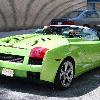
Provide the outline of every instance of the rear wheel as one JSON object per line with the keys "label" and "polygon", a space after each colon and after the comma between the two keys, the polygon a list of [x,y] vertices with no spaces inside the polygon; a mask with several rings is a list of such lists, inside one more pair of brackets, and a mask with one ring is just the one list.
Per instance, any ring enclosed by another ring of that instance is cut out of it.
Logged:
{"label": "rear wheel", "polygon": [[64,60],[61,64],[59,68],[55,79],[55,83],[57,87],[65,89],[65,88],[69,87],[72,82],[74,74],[74,67],[73,63],[69,60]]}

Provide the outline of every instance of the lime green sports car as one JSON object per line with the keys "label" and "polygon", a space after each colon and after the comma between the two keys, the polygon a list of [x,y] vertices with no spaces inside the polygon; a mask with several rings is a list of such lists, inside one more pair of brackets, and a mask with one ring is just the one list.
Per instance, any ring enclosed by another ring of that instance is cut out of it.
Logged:
{"label": "lime green sports car", "polygon": [[49,33],[45,34],[38,34],[38,31],[37,33],[12,36],[0,39],[0,74],[3,75],[13,77],[29,78],[33,79],[37,79],[50,82],[55,84],[56,86],[61,88],[65,88],[69,87],[72,82],[74,78],[87,71],[97,67],[100,67],[100,36],[99,32],[89,28],[79,26],[67,25],[52,25],[49,27],[50,35]]}

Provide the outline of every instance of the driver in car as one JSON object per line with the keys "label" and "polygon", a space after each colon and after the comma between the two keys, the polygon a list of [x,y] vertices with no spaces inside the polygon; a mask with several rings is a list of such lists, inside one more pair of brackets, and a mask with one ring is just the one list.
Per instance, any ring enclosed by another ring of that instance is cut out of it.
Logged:
{"label": "driver in car", "polygon": [[74,38],[76,34],[75,30],[70,30],[69,33],[69,38]]}

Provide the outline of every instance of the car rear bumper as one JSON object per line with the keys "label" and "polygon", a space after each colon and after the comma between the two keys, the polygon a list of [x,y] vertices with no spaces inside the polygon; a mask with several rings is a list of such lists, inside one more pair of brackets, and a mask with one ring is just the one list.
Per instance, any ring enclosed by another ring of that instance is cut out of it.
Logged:
{"label": "car rear bumper", "polygon": [[1,61],[0,59],[0,73],[2,76],[2,72],[3,68],[8,69],[9,69],[13,70],[14,74],[13,73],[13,77],[20,77],[24,78],[31,77],[30,74],[31,73],[32,74],[33,72],[35,77],[35,72],[37,74],[38,72],[39,76],[42,68],[42,66],[40,65],[26,65],[21,63],[17,63],[5,61]]}

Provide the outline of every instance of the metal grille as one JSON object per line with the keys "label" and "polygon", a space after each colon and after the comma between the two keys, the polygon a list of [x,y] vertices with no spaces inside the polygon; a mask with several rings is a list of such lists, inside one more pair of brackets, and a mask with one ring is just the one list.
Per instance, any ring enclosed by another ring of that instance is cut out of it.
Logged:
{"label": "metal grille", "polygon": [[23,63],[24,59],[24,56],[14,55],[8,54],[0,53],[0,60],[6,61],[19,63]]}

